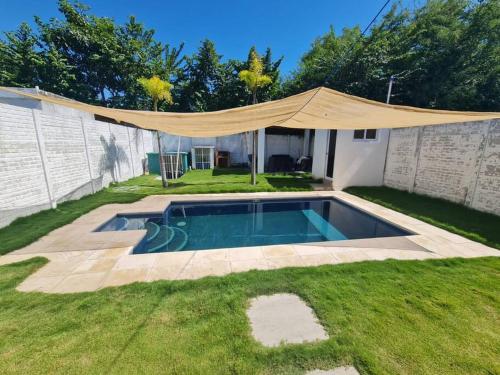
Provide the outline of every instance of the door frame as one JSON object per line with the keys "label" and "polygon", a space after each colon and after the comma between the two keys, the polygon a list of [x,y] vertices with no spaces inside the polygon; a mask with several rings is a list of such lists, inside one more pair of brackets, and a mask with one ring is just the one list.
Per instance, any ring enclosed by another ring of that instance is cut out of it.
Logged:
{"label": "door frame", "polygon": [[327,176],[328,170],[328,158],[330,154],[330,139],[332,131],[335,131],[335,144],[334,153],[335,153],[337,149],[336,145],[338,137],[338,130],[334,129],[329,129],[327,135],[326,149],[325,160],[325,164],[324,171],[323,176],[324,174],[324,179],[329,181],[333,181],[334,164],[335,160],[335,154],[333,156],[332,175],[332,177]]}

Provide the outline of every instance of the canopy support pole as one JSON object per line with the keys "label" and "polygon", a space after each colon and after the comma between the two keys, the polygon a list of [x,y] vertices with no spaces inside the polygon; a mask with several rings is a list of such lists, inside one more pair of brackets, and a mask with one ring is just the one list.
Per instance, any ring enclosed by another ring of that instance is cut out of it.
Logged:
{"label": "canopy support pole", "polygon": [[179,167],[180,162],[179,161],[180,152],[181,136],[178,136],[178,144],[177,149],[176,162],[175,179],[179,178],[178,177]]}
{"label": "canopy support pole", "polygon": [[164,188],[168,187],[168,182],[166,176],[164,163],[163,165],[162,160],[161,144],[160,137],[160,132],[158,131],[156,131],[157,136],[158,148],[158,157],[160,169],[160,172],[162,181],[162,185]]}
{"label": "canopy support pole", "polygon": [[256,178],[257,158],[257,142],[258,132],[259,131],[255,130],[252,133],[252,152],[251,179],[251,183],[252,185],[256,185]]}

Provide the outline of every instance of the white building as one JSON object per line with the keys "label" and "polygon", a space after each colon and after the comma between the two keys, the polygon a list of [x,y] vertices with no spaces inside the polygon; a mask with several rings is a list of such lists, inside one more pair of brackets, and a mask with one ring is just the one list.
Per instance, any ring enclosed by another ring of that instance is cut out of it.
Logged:
{"label": "white building", "polygon": [[[339,190],[349,186],[377,186],[382,185],[385,160],[388,142],[389,129],[367,131],[339,130],[301,130],[278,128],[270,128],[258,130],[258,174],[267,171],[269,157],[273,155],[288,155],[295,161],[302,156],[312,156],[312,173],[315,178],[324,180],[328,183],[332,183],[334,189]],[[180,137],[180,152],[190,152],[193,147],[202,146],[212,147],[217,150],[230,152],[231,165],[239,165],[248,163],[248,151],[247,147],[251,149],[252,139],[252,133],[247,133],[220,137],[206,138],[198,138]],[[162,152],[177,152],[179,137],[162,133]]]}

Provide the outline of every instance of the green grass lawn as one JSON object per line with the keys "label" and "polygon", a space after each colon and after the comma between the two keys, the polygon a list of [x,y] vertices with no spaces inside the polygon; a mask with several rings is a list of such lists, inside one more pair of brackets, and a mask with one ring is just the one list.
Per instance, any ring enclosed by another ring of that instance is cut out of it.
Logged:
{"label": "green grass lawn", "polygon": [[143,176],[121,183],[114,185],[95,194],[84,197],[78,200],[61,203],[56,209],[45,210],[27,217],[17,219],[7,227],[0,229],[0,255],[24,247],[55,229],[71,222],[80,216],[102,205],[113,203],[130,203],[138,200],[148,195],[159,194],[191,194],[270,191],[306,191],[311,189],[310,183],[315,181],[308,175],[261,174],[257,176],[257,186],[250,185],[250,175],[248,171],[239,169],[217,169],[213,170],[199,170],[191,171],[169,185],[167,189],[163,188],[161,182],[156,175]]}
{"label": "green grass lawn", "polygon": [[[89,293],[62,295],[17,292],[14,288],[22,280],[44,264],[45,260],[38,259],[0,267],[0,374],[303,374],[303,370],[353,364],[363,374],[500,374],[500,258],[368,262],[320,267],[257,271],[192,281],[141,283]],[[312,306],[331,338],[320,343],[293,345],[270,349],[261,346],[252,339],[245,311],[249,298],[259,295],[282,292],[296,293]]]}
{"label": "green grass lawn", "polygon": [[353,187],[346,189],[347,192],[405,214],[478,242],[500,249],[500,216],[490,214],[467,208],[467,207],[440,199],[438,199],[385,187]]}

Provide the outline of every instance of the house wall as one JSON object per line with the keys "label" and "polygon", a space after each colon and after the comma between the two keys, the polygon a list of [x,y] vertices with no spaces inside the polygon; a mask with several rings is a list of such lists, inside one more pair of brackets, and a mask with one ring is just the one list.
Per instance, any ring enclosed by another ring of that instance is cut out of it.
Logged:
{"label": "house wall", "polygon": [[304,142],[304,137],[296,135],[288,135],[266,134],[265,161],[265,165],[267,165],[270,156],[278,154],[283,154],[290,155],[295,161],[303,154]]}
{"label": "house wall", "polygon": [[[194,138],[188,137],[181,137],[181,141],[180,152],[190,152],[193,146],[213,146],[216,150],[229,151],[232,164],[240,164],[248,162],[247,154],[251,152],[253,132],[248,134],[244,133],[219,137]],[[304,137],[293,135],[285,135],[265,134],[264,161],[264,165],[267,165],[269,157],[274,154],[287,154],[297,159],[302,155],[303,149]],[[179,137],[161,132],[162,151],[165,152],[177,151]],[[249,151],[245,150],[248,146]],[[245,143],[245,136],[247,140]]]}
{"label": "house wall", "polygon": [[350,186],[380,186],[383,184],[384,166],[389,133],[389,129],[378,129],[376,140],[354,140],[354,130],[341,130],[337,131],[336,149],[334,162],[333,183],[334,190],[341,190]]}
{"label": "house wall", "polygon": [[[229,151],[232,164],[239,164],[249,161],[244,156],[244,150],[245,146],[244,141],[244,134],[237,134],[220,137],[195,138],[187,137],[180,137],[181,141],[180,152],[191,152],[192,146],[213,146],[216,150]],[[162,152],[168,152],[177,151],[178,147],[178,136],[168,134],[161,132]],[[247,144],[251,147],[251,135]]]}
{"label": "house wall", "polygon": [[384,176],[384,184],[390,187],[440,198],[463,204],[472,208],[500,215],[500,120],[463,123],[401,129],[393,129],[390,138],[387,157],[387,164]]}
{"label": "house wall", "polygon": [[14,105],[0,103],[0,227],[7,225],[16,218],[55,206],[59,203],[93,193],[107,186],[113,181],[122,181],[143,174],[146,154],[153,151],[152,132],[140,129],[96,121],[87,113],[72,110],[67,112],[64,108],[39,107],[28,101],[19,101]]}

